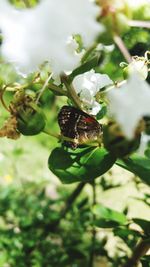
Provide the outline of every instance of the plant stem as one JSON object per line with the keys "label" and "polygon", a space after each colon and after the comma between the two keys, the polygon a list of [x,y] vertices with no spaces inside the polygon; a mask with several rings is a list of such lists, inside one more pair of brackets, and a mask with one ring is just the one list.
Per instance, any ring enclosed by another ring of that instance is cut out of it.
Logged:
{"label": "plant stem", "polygon": [[65,86],[67,90],[68,94],[68,95],[72,100],[77,108],[82,109],[82,102],[80,100],[73,87],[72,84],[69,83],[67,79],[67,77],[65,74],[61,76],[61,79]]}
{"label": "plant stem", "polygon": [[131,56],[124,43],[120,36],[116,35],[115,34],[113,38],[116,45],[117,45],[124,57],[128,63],[131,63],[132,59]]}
{"label": "plant stem", "polygon": [[51,73],[46,80],[41,90],[40,91],[38,96],[36,100],[36,104],[38,104],[40,98],[44,92],[46,88],[48,85],[48,84],[52,77],[53,73]]}
{"label": "plant stem", "polygon": [[64,218],[69,210],[70,210],[70,208],[74,202],[81,192],[85,185],[85,183],[79,183],[78,185],[69,197],[67,201],[66,205],[64,209],[61,213],[61,218]]}
{"label": "plant stem", "polygon": [[62,136],[64,135],[55,134],[45,128],[42,132],[50,136],[58,139],[58,140],[70,142],[77,143],[78,144],[77,140],[75,139],[73,139],[68,137]]}
{"label": "plant stem", "polygon": [[48,85],[48,89],[54,92],[61,94],[65,96],[69,96],[68,95],[67,91],[63,90],[64,89],[58,86],[53,84],[54,83],[49,83]]}
{"label": "plant stem", "polygon": [[51,84],[50,81],[52,77],[53,73],[51,73],[48,77],[39,93],[39,94],[36,100],[36,104],[38,103],[40,98],[44,92],[46,88],[47,88],[52,91],[60,94],[66,96],[68,95],[66,91],[65,91],[60,87],[56,85],[55,86],[52,82]]}
{"label": "plant stem", "polygon": [[[95,247],[96,235],[96,231],[95,227],[94,222],[96,218],[95,219],[95,215],[93,212],[93,220],[92,233],[91,248],[91,250],[89,260],[89,265],[87,266],[92,267],[94,266],[94,253]],[[94,179],[92,186],[93,190],[93,200],[92,207],[94,207],[96,203],[96,184]]]}
{"label": "plant stem", "polygon": [[149,21],[145,21],[133,20],[129,20],[128,25],[132,27],[141,27],[150,29],[150,22]]}
{"label": "plant stem", "polygon": [[150,248],[150,239],[142,239],[137,245],[134,250],[132,255],[123,266],[124,267],[136,267],[140,260],[140,258],[144,256]]}
{"label": "plant stem", "polygon": [[0,100],[4,108],[9,112],[10,112],[10,110],[5,103],[4,98],[3,97],[7,87],[6,85],[0,92]]}
{"label": "plant stem", "polygon": [[57,134],[55,134],[50,131],[46,129],[45,128],[42,132],[50,136],[60,140],[61,138],[61,136]]}
{"label": "plant stem", "polygon": [[84,54],[81,60],[83,64],[85,62],[93,50],[97,47],[97,43],[96,43],[92,45]]}
{"label": "plant stem", "polygon": [[53,230],[54,231],[59,225],[62,219],[65,218],[66,215],[70,209],[72,205],[80,194],[83,189],[85,185],[86,184],[82,182],[81,184],[80,182],[72,193],[68,198],[66,202],[66,204],[60,215],[60,218],[52,223],[51,223],[48,225],[47,225],[46,229],[48,232]]}
{"label": "plant stem", "polygon": [[102,143],[101,139],[96,141],[91,142],[87,143],[89,142],[78,142],[78,140],[77,139],[73,139],[62,135],[52,133],[52,132],[45,128],[42,132],[61,141],[63,141],[75,143],[78,145],[85,144],[90,147],[100,147],[101,141]]}
{"label": "plant stem", "polygon": [[29,2],[29,0],[22,0],[26,7],[28,8],[32,7],[31,6]]}
{"label": "plant stem", "polygon": [[101,92],[101,95],[106,93],[110,91],[115,88],[118,88],[122,86],[128,82],[126,80],[122,80],[124,81],[118,82],[115,84],[108,86],[107,86],[105,90]]}

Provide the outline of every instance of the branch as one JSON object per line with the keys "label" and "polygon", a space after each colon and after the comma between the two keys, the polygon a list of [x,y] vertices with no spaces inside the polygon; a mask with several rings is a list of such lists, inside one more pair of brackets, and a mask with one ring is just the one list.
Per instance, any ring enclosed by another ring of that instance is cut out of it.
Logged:
{"label": "branch", "polygon": [[67,90],[68,94],[68,95],[72,100],[77,108],[81,109],[82,107],[82,102],[80,100],[73,87],[73,85],[68,82],[68,78],[64,73],[61,77],[61,79],[65,86]]}
{"label": "branch", "polygon": [[61,219],[65,217],[67,213],[70,209],[70,208],[74,202],[81,192],[85,185],[85,183],[79,183],[78,185],[72,193],[68,199],[65,207],[61,214]]}
{"label": "branch", "polygon": [[4,94],[8,86],[7,84],[1,91],[0,89],[0,100],[4,108],[9,112],[10,112],[10,110],[7,106],[4,100]]}
{"label": "branch", "polygon": [[149,21],[145,21],[133,20],[129,20],[128,25],[132,27],[139,27],[146,28],[150,29],[150,22]]}
{"label": "branch", "polygon": [[46,226],[46,231],[48,232],[53,230],[54,231],[56,230],[60,223],[63,218],[65,218],[66,215],[70,209],[72,205],[75,201],[76,199],[80,194],[85,185],[85,183],[79,183],[75,189],[72,193],[67,200],[66,204],[64,208],[61,213],[60,218],[52,223],[50,223],[50,224]]}
{"label": "branch", "polygon": [[27,8],[30,8],[31,6],[29,0],[23,0],[23,2]]}
{"label": "branch", "polygon": [[140,260],[140,258],[144,256],[150,248],[150,239],[146,239],[144,240],[142,239],[135,248],[135,250],[134,250],[132,255],[124,265],[123,267],[136,267]]}
{"label": "branch", "polygon": [[121,52],[128,63],[131,63],[132,61],[132,60],[131,56],[124,43],[120,36],[116,35],[115,34],[113,38],[115,43],[118,47]]}
{"label": "branch", "polygon": [[48,129],[45,127],[42,132],[48,135],[57,139],[61,141],[73,142],[74,143],[79,144],[77,139],[73,139],[62,135],[56,134],[52,132]]}
{"label": "branch", "polygon": [[48,89],[54,92],[64,96],[68,96],[67,91],[63,90],[64,89],[56,85],[51,82],[50,81],[53,75],[53,73],[51,73],[46,80],[41,90],[40,91],[36,100],[36,103],[38,103],[40,98],[46,89]]}
{"label": "branch", "polygon": [[84,63],[92,52],[97,46],[97,43],[96,43],[92,45],[84,54],[81,60],[82,62],[83,63]]}
{"label": "branch", "polygon": [[[94,251],[95,247],[96,235],[96,231],[94,223],[96,218],[95,219],[95,215],[93,212],[93,220],[92,233],[91,248],[91,250],[89,258],[89,263],[88,267],[93,267],[94,265]],[[95,180],[94,180],[92,185],[93,189],[93,200],[92,207],[94,207],[96,203],[96,187]]]}
{"label": "branch", "polygon": [[48,85],[48,84],[51,79],[53,75],[53,73],[51,73],[46,80],[41,90],[40,91],[36,100],[36,103],[37,105],[42,95],[46,89]]}
{"label": "branch", "polygon": [[45,127],[42,131],[42,132],[63,142],[63,141],[75,143],[75,144],[80,145],[84,144],[90,147],[96,147],[94,148],[100,147],[102,142],[101,138],[98,139],[93,141],[88,141],[87,139],[87,142],[83,140],[83,142],[79,142],[78,139],[75,139],[71,138],[58,134],[52,132],[48,129]]}
{"label": "branch", "polygon": [[68,95],[67,91],[63,90],[64,89],[50,82],[48,85],[48,89],[59,94],[63,95],[64,96],[68,96]]}

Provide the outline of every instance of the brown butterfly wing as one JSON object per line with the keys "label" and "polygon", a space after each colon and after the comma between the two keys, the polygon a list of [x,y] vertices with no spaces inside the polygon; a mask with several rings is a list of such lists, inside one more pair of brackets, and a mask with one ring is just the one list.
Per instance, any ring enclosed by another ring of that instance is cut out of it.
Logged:
{"label": "brown butterfly wing", "polygon": [[77,129],[79,134],[79,138],[81,143],[86,141],[91,140],[91,141],[96,139],[101,135],[102,129],[101,125],[92,117],[85,113],[79,118],[77,125]]}
{"label": "brown butterfly wing", "polygon": [[[93,117],[78,109],[74,107],[68,106],[63,106],[58,115],[58,122],[61,130],[61,134],[66,137],[73,138],[71,139],[76,139],[80,142],[78,143],[83,143],[87,140],[94,139],[101,134],[101,126]],[[65,142],[65,145],[70,146],[73,148],[77,147],[77,144],[72,142]]]}
{"label": "brown butterfly wing", "polygon": [[58,115],[58,123],[60,127],[62,135],[71,138],[78,138],[78,134],[76,130],[75,129],[76,122],[78,118],[79,115],[78,112],[75,112],[75,108],[73,107],[67,106],[63,106]]}

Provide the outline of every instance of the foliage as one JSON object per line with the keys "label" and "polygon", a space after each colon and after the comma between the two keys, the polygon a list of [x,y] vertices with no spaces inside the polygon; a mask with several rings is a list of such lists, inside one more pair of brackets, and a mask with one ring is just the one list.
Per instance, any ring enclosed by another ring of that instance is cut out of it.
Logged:
{"label": "foliage", "polygon": [[20,8],[32,7],[36,5],[39,1],[37,0],[22,0],[24,1],[20,0],[10,0],[10,4],[11,3],[17,7]]}
{"label": "foliage", "polygon": [[[0,197],[1,204],[0,211],[0,218],[1,222],[0,231],[1,238],[0,245],[0,266],[5,266],[6,262],[10,266],[50,266],[59,266],[70,267],[75,265],[79,267],[83,265],[88,266],[90,256],[89,252],[93,250],[96,258],[100,256],[105,257],[108,261],[113,262],[113,266],[120,264],[126,259],[125,252],[118,258],[117,256],[122,254],[121,247],[125,250],[127,245],[131,250],[141,236],[145,233],[145,239],[148,234],[147,230],[148,224],[145,220],[133,219],[135,223],[141,226],[144,232],[142,233],[136,230],[130,229],[130,222],[124,214],[107,208],[101,204],[94,207],[94,213],[96,217],[94,224],[98,227],[94,245],[91,243],[92,237],[93,217],[91,211],[91,204],[85,192],[78,198],[74,204],[68,211],[64,217],[62,213],[69,194],[67,189],[65,190],[60,188],[58,197],[54,199],[45,194],[45,185],[32,183],[27,183],[20,187],[11,186],[1,188]],[[112,258],[109,256],[109,252],[106,245],[108,241],[109,236],[106,228],[106,234],[98,238],[98,232],[104,227],[113,229],[114,235],[119,237],[120,247],[116,248],[116,256]],[[145,262],[145,257],[142,262]]]}
{"label": "foliage", "polygon": [[53,150],[49,158],[48,162],[50,170],[60,178],[63,183],[70,183],[79,181],[83,182],[87,182],[92,180],[100,176],[110,169],[114,163],[116,159],[115,157],[106,151],[107,150],[96,148],[94,151],[93,148],[79,149],[75,151],[70,151],[70,153],[64,149],[62,148],[55,148],[57,149]]}
{"label": "foliage", "polygon": [[[140,185],[147,189],[150,184],[150,157],[149,144],[144,145],[144,152],[138,152],[144,136],[149,138],[150,132],[150,113],[142,114],[149,109],[149,85],[150,81],[149,68],[150,41],[149,28],[150,8],[148,4],[133,8],[124,1],[119,5],[117,0],[107,1],[100,0],[95,2],[101,7],[97,21],[100,27],[105,25],[105,32],[100,32],[93,44],[87,48],[81,35],[73,32],[72,39],[67,42],[72,44],[68,50],[78,57],[79,64],[68,72],[64,69],[60,71],[59,67],[63,65],[63,61],[67,64],[67,59],[62,57],[62,62],[57,62],[59,53],[54,53],[55,55],[51,62],[43,62],[35,71],[22,76],[6,58],[1,55],[0,78],[0,99],[1,103],[0,124],[0,136],[15,140],[23,136],[30,138],[34,136],[31,142],[36,141],[46,148],[49,154],[48,163],[49,170],[64,184],[71,184],[74,191],[62,186],[57,188],[57,196],[55,200],[44,192],[48,184],[23,183],[23,186],[16,185],[2,186],[0,190],[0,266],[5,267],[24,267],[28,266],[37,267],[64,267],[78,267],[82,266],[93,267],[98,258],[103,258],[113,267],[124,266],[130,267],[141,262],[142,267],[149,267],[149,255],[146,254],[150,245],[150,225],[149,221],[140,217],[131,218],[127,203],[123,203],[125,208],[119,211],[113,207],[108,207],[102,204],[98,196],[97,191],[105,192],[123,185],[112,182],[115,177],[109,182],[106,177],[111,174],[112,168],[117,165],[133,174],[133,182],[136,189],[140,191]],[[31,0],[11,0],[11,4],[21,12],[33,12],[33,7],[41,1]],[[63,105],[73,106],[79,112],[71,114],[71,109],[58,120],[60,110]],[[149,207],[149,192],[139,192],[139,200]],[[22,147],[12,152],[15,162],[22,155],[26,153]],[[1,47],[5,46],[5,35],[2,30],[0,38]],[[113,246],[109,248],[108,244],[111,239],[116,242],[115,251],[112,256]],[[39,146],[34,154],[41,154],[40,161],[45,160]],[[91,189],[90,196],[82,189],[88,185]],[[123,90],[127,90],[126,97],[118,96]],[[53,63],[58,67],[59,71],[53,71]],[[131,115],[128,107],[132,107],[133,121]],[[125,125],[127,130],[132,130],[130,137],[125,129]],[[124,119],[122,124],[119,122],[120,117]],[[136,103],[136,99],[140,99],[140,103]],[[31,158],[31,166],[35,159]],[[35,58],[41,59],[38,54]],[[120,112],[116,113],[117,107]],[[111,108],[111,104],[115,111]]]}
{"label": "foliage", "polygon": [[[24,188],[17,188],[11,187],[3,189],[0,194],[1,204],[0,214],[1,214],[2,225],[0,230],[1,236],[0,248],[1,252],[1,267],[6,263],[12,266],[56,266],[75,266],[87,265],[89,255],[89,251],[91,248],[91,225],[90,204],[87,197],[85,196],[80,197],[76,204],[69,211],[66,218],[60,218],[60,211],[63,206],[67,196],[67,191],[62,193],[60,191],[60,196],[55,200],[50,199],[50,196],[46,197],[44,188],[40,185],[30,184],[24,184]],[[107,256],[107,252],[102,248],[105,242],[104,240],[97,240],[95,249],[96,253],[102,253]],[[57,229],[55,229],[55,225],[56,221],[61,219],[61,223]]]}

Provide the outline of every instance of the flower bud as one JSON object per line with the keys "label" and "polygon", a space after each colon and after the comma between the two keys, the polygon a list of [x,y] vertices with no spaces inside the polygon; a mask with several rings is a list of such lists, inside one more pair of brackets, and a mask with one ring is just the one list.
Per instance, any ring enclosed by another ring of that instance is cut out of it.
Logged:
{"label": "flower bud", "polygon": [[37,108],[36,110],[30,107],[29,107],[25,110],[20,110],[20,113],[18,113],[17,120],[17,128],[20,133],[27,136],[37,135],[38,134],[44,129],[45,125],[45,116],[40,108]]}
{"label": "flower bud", "polygon": [[123,134],[119,126],[114,122],[109,122],[107,126],[106,124],[103,128],[103,138],[104,146],[107,150],[111,152],[116,156],[121,158],[126,156],[137,150],[140,144],[141,133],[136,133],[135,138],[131,140],[127,140]]}

